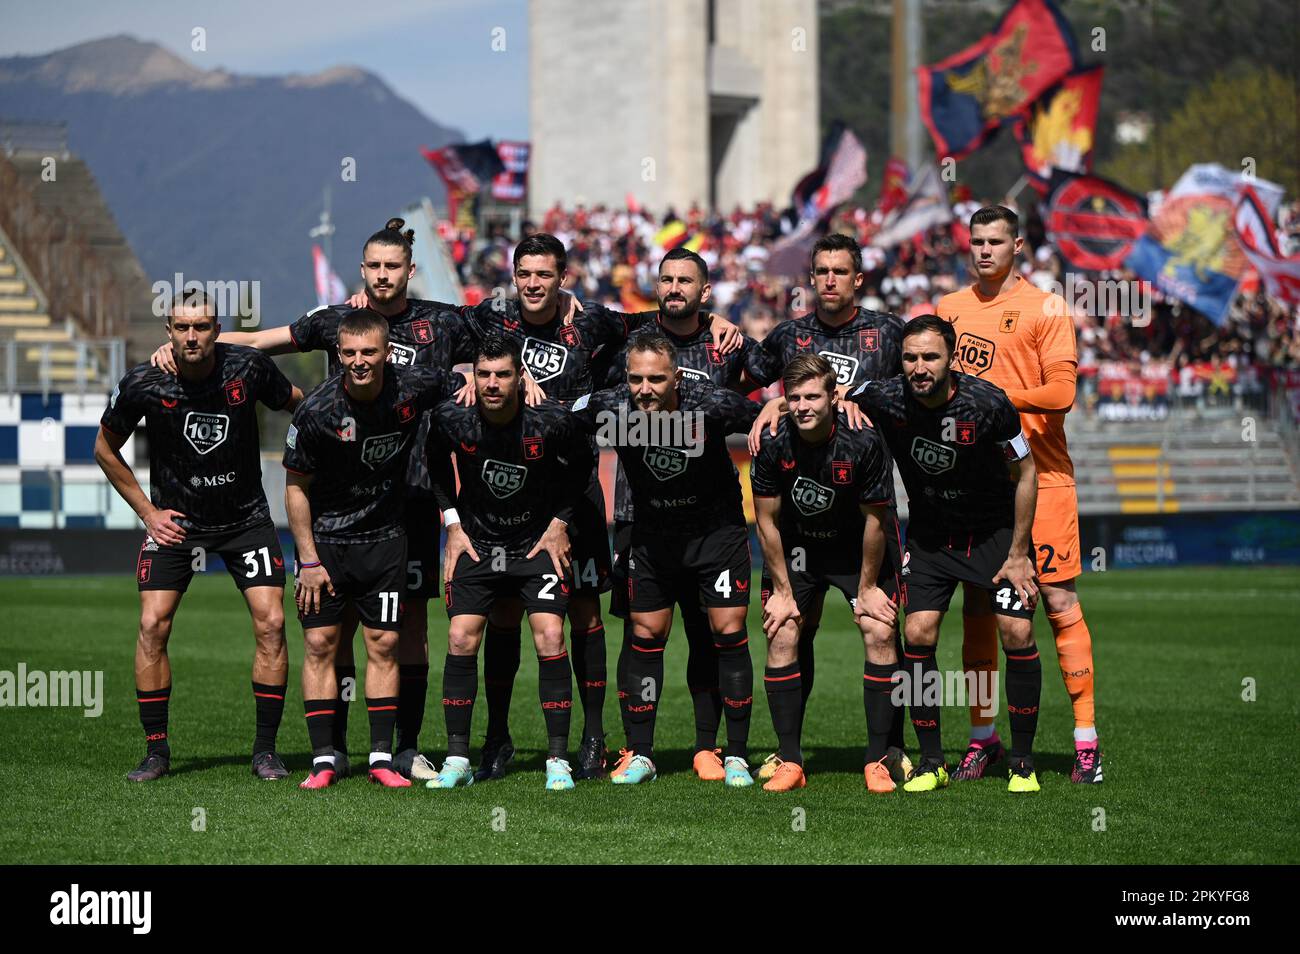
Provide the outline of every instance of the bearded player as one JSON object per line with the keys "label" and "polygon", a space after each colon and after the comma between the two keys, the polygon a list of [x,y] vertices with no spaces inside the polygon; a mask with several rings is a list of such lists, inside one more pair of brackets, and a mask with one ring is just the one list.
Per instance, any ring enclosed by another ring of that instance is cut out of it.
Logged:
{"label": "bearded player", "polygon": [[[1018,274],[1013,264],[1023,245],[1016,214],[1003,206],[978,209],[971,217],[971,267],[977,279],[971,286],[941,298],[936,313],[952,324],[957,337],[954,368],[1001,387],[1019,411],[1038,471],[1039,495],[1032,535],[1045,612],[1054,633],[1059,666],[1073,707],[1076,756],[1071,778],[1075,783],[1100,783],[1103,779],[1094,705],[1094,666],[1091,637],[1074,582],[1081,572],[1081,551],[1073,464],[1067,451],[1064,417],[1074,403],[1077,369],[1074,326],[1065,300],[1040,290]],[[968,672],[997,669],[995,624],[986,593],[966,585],[963,606],[963,662]],[[972,727],[970,745],[953,779],[977,779],[1004,754],[990,716],[992,700],[975,700],[970,709]]]}
{"label": "bearded player", "polygon": [[[135,568],[142,609],[135,661],[137,700],[148,747],[144,760],[126,777],[133,781],[154,781],[170,769],[168,718],[172,679],[167,647],[175,614],[194,574],[197,555],[208,552],[220,554],[248,606],[256,640],[252,686],[258,723],[251,770],[262,780],[278,780],[289,774],[274,749],[287,686],[288,661],[283,622],[284,561],[261,484],[256,402],[281,410],[293,410],[303,398],[265,354],[217,342],[220,326],[214,306],[201,291],[176,296],[166,326],[179,371],[175,376],[145,364],[131,369],[114,390],[96,438],[95,458],[116,490],[138,515],[148,531]],[[147,497],[119,451],[143,418],[146,423],[150,462],[150,493]]]}

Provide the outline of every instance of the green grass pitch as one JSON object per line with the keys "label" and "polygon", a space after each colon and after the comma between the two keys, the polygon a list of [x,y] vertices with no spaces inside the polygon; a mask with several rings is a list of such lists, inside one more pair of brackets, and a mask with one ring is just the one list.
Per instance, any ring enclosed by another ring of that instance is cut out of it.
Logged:
{"label": "green grass pitch", "polygon": [[[383,790],[358,777],[320,794],[296,789],[309,761],[297,668],[302,656],[300,628],[290,615],[290,693],[279,743],[293,780],[259,783],[248,772],[253,716],[249,685],[251,637],[242,602],[225,574],[197,578],[182,606],[173,634],[172,777],[142,786],[123,780],[144,749],[133,696],[132,660],[138,601],[131,578],[0,579],[0,670],[104,670],[104,711],[98,719],[67,708],[1,708],[5,755],[0,767],[0,858],[9,863],[436,862],[1247,863],[1300,861],[1294,764],[1300,672],[1300,572],[1290,567],[1107,572],[1083,577],[1080,588],[1094,640],[1106,783],[1093,787],[1071,785],[1071,715],[1043,615],[1037,617],[1045,683],[1036,757],[1043,793],[1012,797],[1002,775],[927,795],[868,797],[862,782],[861,646],[842,600],[831,595],[817,642],[817,679],[804,732],[810,787],[784,796],[705,784],[690,774],[691,710],[684,684],[685,644],[678,629],[668,647],[668,682],[658,722],[659,781],[634,788],[582,782],[573,793],[542,790],[543,731],[536,699],[536,672],[525,652],[511,718],[522,760],[505,780],[455,791]],[[423,748],[440,762],[444,735],[437,699],[446,628],[440,604],[433,604],[432,682]],[[749,619],[757,674],[751,752],[756,762],[775,746],[761,681],[762,643],[756,608]],[[966,737],[965,709],[945,708],[944,737],[949,761],[959,759]],[[960,618],[953,612],[945,623],[939,665],[959,665]],[[353,705],[350,731],[353,760],[361,762],[367,736],[363,706]],[[605,713],[613,749],[622,738],[612,692]],[[614,623],[608,643],[612,676],[620,630]],[[485,717],[481,691],[473,738],[478,743]],[[206,811],[206,831],[192,830],[196,807]],[[1246,678],[1255,680],[1255,701],[1242,700]]]}

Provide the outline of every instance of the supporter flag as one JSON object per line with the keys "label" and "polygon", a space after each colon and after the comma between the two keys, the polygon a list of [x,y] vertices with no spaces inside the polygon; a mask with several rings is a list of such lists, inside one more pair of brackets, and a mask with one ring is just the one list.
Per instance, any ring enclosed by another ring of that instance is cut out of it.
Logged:
{"label": "supporter flag", "polygon": [[1019,144],[1027,174],[1041,188],[1047,186],[1054,168],[1068,172],[1083,173],[1091,171],[1103,70],[1100,65],[1074,71],[1030,105],[1027,111],[1013,123],[1012,131]]}
{"label": "supporter flag", "polygon": [[704,237],[702,233],[692,234],[686,224],[680,220],[674,219],[658,231],[654,238],[654,245],[666,252],[681,247],[697,252],[703,243]]}
{"label": "supporter flag", "polygon": [[1230,171],[1217,164],[1200,164],[1190,167],[1165,196],[1147,234],[1140,238],[1124,263],[1140,277],[1153,283],[1157,289],[1194,307],[1219,325],[1226,317],[1238,285],[1249,267],[1245,252],[1236,237],[1234,220],[1238,202],[1247,187],[1252,187],[1263,210],[1270,216],[1283,191],[1276,184]]}
{"label": "supporter flag", "polygon": [[496,146],[499,158],[504,168],[492,180],[492,197],[497,200],[508,202],[521,202],[526,198],[527,184],[527,177],[530,155],[530,146],[529,142],[499,141]]}
{"label": "supporter flag", "polygon": [[345,301],[348,296],[343,282],[333,270],[321,247],[313,244],[312,249],[317,306],[324,306]]}
{"label": "supporter flag", "polygon": [[989,34],[971,46],[932,66],[917,68],[921,115],[934,141],[937,158],[963,158],[983,145],[1004,120],[1017,114],[1077,66],[1077,46],[1071,27],[1052,0],[1016,0]]}
{"label": "supporter flag", "polygon": [[876,209],[883,215],[899,205],[906,199],[909,171],[905,162],[899,157],[891,156],[885,166],[880,196]]}
{"label": "supporter flag", "polygon": [[1277,241],[1271,218],[1266,209],[1264,201],[1252,186],[1247,185],[1242,190],[1235,211],[1234,224],[1237,237],[1247,257],[1258,273],[1268,295],[1291,306],[1300,305],[1300,256],[1285,256]]}
{"label": "supporter flag", "polygon": [[488,139],[478,143],[447,146],[437,150],[422,148],[421,152],[439,174],[447,189],[450,219],[460,224],[466,218],[461,207],[474,205],[470,198],[477,195],[483,186],[491,181],[504,170],[504,166],[496,150]]}
{"label": "supporter flag", "polygon": [[880,228],[870,240],[872,246],[882,248],[895,246],[911,238],[917,233],[938,225],[950,223],[953,219],[945,187],[935,164],[925,164],[913,175],[904,201],[887,215]]}
{"label": "supporter flag", "polygon": [[796,184],[792,196],[792,203],[800,218],[794,229],[774,244],[766,268],[769,274],[802,277],[810,271],[808,258],[818,230],[824,227],[839,206],[850,199],[867,180],[867,152],[859,139],[842,121],[833,122],[823,142],[819,165]]}
{"label": "supporter flag", "polygon": [[823,142],[818,166],[804,177],[795,187],[792,196],[792,204],[799,214],[801,229],[808,222],[817,223],[831,215],[839,205],[849,200],[867,180],[867,153],[861,142],[842,121],[833,122]]}
{"label": "supporter flag", "polygon": [[1144,199],[1104,179],[1090,175],[1073,175],[1057,169],[1051,180],[1045,225],[1049,240],[1073,268],[1097,271],[1119,269],[1147,228],[1147,204]]}

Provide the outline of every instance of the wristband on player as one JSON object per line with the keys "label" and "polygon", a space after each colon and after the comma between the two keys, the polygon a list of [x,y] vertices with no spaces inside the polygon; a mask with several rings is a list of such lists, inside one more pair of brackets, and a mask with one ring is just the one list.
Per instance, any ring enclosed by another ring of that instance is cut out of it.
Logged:
{"label": "wristband on player", "polygon": [[461,522],[457,512],[455,508],[449,508],[442,513],[445,528],[448,528],[457,525]]}
{"label": "wristband on player", "polygon": [[298,565],[299,570],[302,570],[321,567],[322,563],[318,559],[318,561],[303,563],[301,561]]}

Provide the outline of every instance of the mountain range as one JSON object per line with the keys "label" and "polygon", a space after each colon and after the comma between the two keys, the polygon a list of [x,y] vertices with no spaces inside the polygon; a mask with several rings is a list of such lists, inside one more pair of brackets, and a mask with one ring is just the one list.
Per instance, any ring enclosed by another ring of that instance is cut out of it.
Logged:
{"label": "mountain range", "polygon": [[[399,209],[426,196],[440,203],[445,190],[418,150],[464,140],[462,133],[429,119],[376,76],[356,67],[338,66],[311,75],[253,76],[197,68],[159,45],[117,35],[38,56],[0,58],[0,120],[64,121],[71,151],[87,162],[119,225],[152,282],[182,273],[186,280],[260,281],[263,324],[274,327],[315,305],[310,230],[319,223],[325,187],[331,189],[335,268],[349,285],[355,283],[361,243]],[[354,160],[355,181],[344,181],[347,159]]]}

